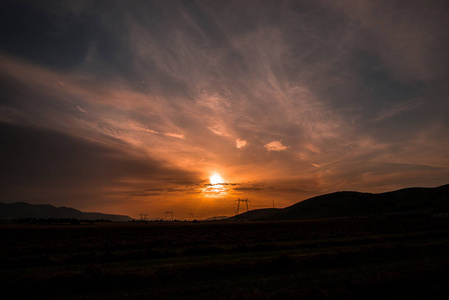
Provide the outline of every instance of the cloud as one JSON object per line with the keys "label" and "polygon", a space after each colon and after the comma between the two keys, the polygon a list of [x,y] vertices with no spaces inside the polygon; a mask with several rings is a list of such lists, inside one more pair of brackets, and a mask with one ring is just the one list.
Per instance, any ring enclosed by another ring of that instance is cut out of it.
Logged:
{"label": "cloud", "polygon": [[418,98],[419,99],[413,99],[403,103],[397,104],[392,107],[390,107],[382,112],[372,121],[376,122],[381,121],[385,119],[393,117],[405,112],[416,109],[423,105],[424,104],[423,100]]}
{"label": "cloud", "polygon": [[183,139],[186,137],[182,134],[172,133],[165,133],[166,136],[173,137],[179,139]]}
{"label": "cloud", "polygon": [[[19,190],[20,176],[11,176],[9,182],[24,200],[32,195],[31,190],[47,195],[56,203],[65,197],[55,197],[48,183],[54,181],[72,193],[71,199],[99,199],[82,203],[102,203],[103,207],[137,210],[144,206],[163,209],[163,205],[181,205],[187,209],[199,208],[201,188],[210,173],[219,172],[237,183],[253,182],[273,188],[245,190],[254,197],[265,199],[275,194],[286,195],[285,204],[332,189],[383,188],[398,182],[398,187],[421,182],[430,185],[439,185],[449,165],[447,133],[448,129],[448,69],[447,5],[441,1],[284,1],[263,0],[259,1],[149,1],[130,4],[112,1],[107,10],[88,1],[77,2],[31,3],[24,1],[7,1],[0,4],[0,26],[11,29],[1,33],[0,58],[0,121],[17,135],[30,141],[16,146],[33,149],[34,144],[53,153],[59,166],[52,165],[45,184],[27,175],[25,164],[18,163],[22,171],[10,171],[29,179],[28,189]],[[45,169],[45,164],[38,161],[51,161],[42,149],[35,157],[19,152],[30,165],[36,164]],[[425,169],[427,180],[419,176],[419,168],[407,168],[402,164],[435,167]],[[84,174],[80,167],[83,161],[89,162],[90,173]],[[63,141],[77,150],[72,152],[52,139]],[[77,181],[83,186],[75,198]],[[34,140],[32,132],[43,138],[42,142]],[[15,162],[12,152],[5,157]],[[162,191],[148,191],[155,186]]]}
{"label": "cloud", "polygon": [[77,105],[75,105],[77,108],[78,109],[82,112],[86,114],[88,114],[86,111]]}
{"label": "cloud", "polygon": [[69,70],[75,67],[83,61],[87,53],[93,38],[93,33],[100,29],[97,22],[86,14],[75,14],[67,10],[58,9],[52,10],[43,6],[31,4],[25,1],[6,1],[1,4],[0,9],[0,26],[10,30],[0,32],[0,39],[3,41],[1,46],[2,50],[8,53],[16,55],[34,62],[51,68],[58,69]]}
{"label": "cloud", "polygon": [[223,136],[225,137],[230,135],[228,134],[227,134],[223,124],[215,124],[217,125],[207,127],[210,131],[219,136]]}
{"label": "cloud", "polygon": [[375,1],[365,0],[356,2],[342,0],[326,3],[342,10],[347,17],[357,22],[365,35],[363,47],[377,55],[388,69],[401,79],[416,82],[423,80],[430,81],[447,76],[448,61],[444,56],[443,50],[449,43],[445,29],[449,24],[447,16],[448,3],[440,1],[416,1],[412,3],[405,1]]}
{"label": "cloud", "polygon": [[243,148],[247,146],[248,146],[248,142],[246,140],[238,139],[235,142],[235,147],[239,149]]}
{"label": "cloud", "polygon": [[50,201],[61,201],[68,205],[73,202],[79,205],[85,204],[95,198],[99,201],[105,197],[103,193],[107,190],[113,188],[116,192],[122,191],[124,195],[128,189],[133,188],[133,191],[142,195],[152,186],[157,187],[161,186],[180,185],[188,186],[197,184],[199,178],[193,172],[172,167],[165,162],[152,159],[116,141],[98,142],[72,137],[56,131],[39,128],[33,128],[4,123],[0,123],[0,130],[2,141],[0,166],[3,171],[1,177],[1,185],[6,201],[20,201],[24,200],[40,203]]}
{"label": "cloud", "polygon": [[268,150],[266,151],[284,151],[288,149],[288,147],[283,145],[281,142],[282,141],[275,141],[268,143],[263,146]]}

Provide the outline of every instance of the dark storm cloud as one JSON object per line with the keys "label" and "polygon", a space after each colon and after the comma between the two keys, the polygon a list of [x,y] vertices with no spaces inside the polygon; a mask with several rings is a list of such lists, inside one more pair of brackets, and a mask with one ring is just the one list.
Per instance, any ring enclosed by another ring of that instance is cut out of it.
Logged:
{"label": "dark storm cloud", "polygon": [[94,19],[85,14],[76,15],[68,11],[53,11],[42,8],[39,4],[28,1],[1,1],[0,6],[0,38],[2,41],[0,48],[7,53],[19,56],[33,62],[54,68],[61,69],[69,69],[74,67],[83,62],[93,39],[93,34],[98,26]]}
{"label": "dark storm cloud", "polygon": [[34,201],[54,201],[81,204],[87,201],[91,201],[92,196],[86,199],[86,194],[101,198],[98,193],[105,192],[109,189],[118,191],[123,196],[128,188],[133,187],[136,195],[146,194],[149,186],[157,186],[166,182],[188,185],[197,181],[196,175],[191,172],[181,171],[150,158],[143,154],[128,153],[122,142],[116,141],[107,144],[103,141],[99,142],[71,137],[59,132],[35,127],[31,128],[4,123],[0,123],[1,150],[0,154],[2,158],[0,162],[1,174],[1,184],[4,199],[8,201],[30,199]]}

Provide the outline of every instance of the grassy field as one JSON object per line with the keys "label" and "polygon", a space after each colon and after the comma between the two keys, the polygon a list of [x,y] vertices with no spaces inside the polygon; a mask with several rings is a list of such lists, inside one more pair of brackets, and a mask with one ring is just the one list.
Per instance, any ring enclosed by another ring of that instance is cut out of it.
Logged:
{"label": "grassy field", "polygon": [[196,223],[176,222],[140,224],[134,223],[113,223],[86,225],[32,225],[0,224],[0,298],[5,299],[449,299],[449,219],[424,217],[386,217],[382,218],[318,220],[283,222],[202,222]]}

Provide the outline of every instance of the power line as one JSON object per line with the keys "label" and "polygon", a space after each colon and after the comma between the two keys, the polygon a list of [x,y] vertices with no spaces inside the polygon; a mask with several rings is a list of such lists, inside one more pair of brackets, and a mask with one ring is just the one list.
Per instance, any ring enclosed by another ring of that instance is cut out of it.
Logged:
{"label": "power line", "polygon": [[242,203],[246,203],[247,212],[249,211],[248,204],[249,202],[251,205],[251,201],[248,200],[248,198],[244,199],[237,198],[239,199],[234,201],[237,202],[237,211],[236,215],[240,214],[239,213],[240,205],[241,201]]}

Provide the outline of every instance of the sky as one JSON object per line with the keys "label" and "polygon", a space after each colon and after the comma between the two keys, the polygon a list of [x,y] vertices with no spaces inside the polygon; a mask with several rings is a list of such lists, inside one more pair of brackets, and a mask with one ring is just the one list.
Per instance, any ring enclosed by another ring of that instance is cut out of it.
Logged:
{"label": "sky", "polygon": [[236,199],[249,199],[251,209],[288,206],[313,196],[343,190],[378,193],[413,186],[434,187],[449,183],[449,6],[447,1],[347,0],[319,1],[298,0],[182,1],[2,1],[0,5],[0,184],[3,202],[45,203],[88,211],[123,214],[138,218],[141,212],[152,218],[162,218],[171,210],[174,218],[185,219],[193,215],[198,218],[236,214]]}

